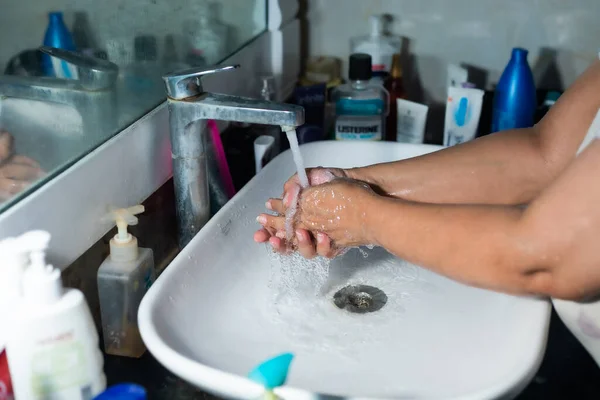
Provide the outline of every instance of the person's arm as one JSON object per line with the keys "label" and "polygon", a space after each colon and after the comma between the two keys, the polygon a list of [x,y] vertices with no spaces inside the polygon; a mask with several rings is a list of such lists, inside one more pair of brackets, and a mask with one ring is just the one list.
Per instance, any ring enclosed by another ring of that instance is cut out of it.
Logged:
{"label": "person's arm", "polygon": [[600,62],[596,61],[559,99],[542,121],[533,128],[500,132],[430,154],[407,160],[347,170],[347,176],[370,183],[378,187],[384,192],[396,197],[419,202],[466,204],[523,204],[529,202],[563,170],[573,158],[600,106]]}
{"label": "person's arm", "polygon": [[460,281],[481,287],[518,294],[535,294],[567,299],[583,299],[600,293],[600,184],[600,141],[594,141],[572,164],[564,173],[525,209],[507,206],[440,205],[411,202],[378,196],[371,200],[363,221],[366,226],[366,240],[382,246],[398,256]]}

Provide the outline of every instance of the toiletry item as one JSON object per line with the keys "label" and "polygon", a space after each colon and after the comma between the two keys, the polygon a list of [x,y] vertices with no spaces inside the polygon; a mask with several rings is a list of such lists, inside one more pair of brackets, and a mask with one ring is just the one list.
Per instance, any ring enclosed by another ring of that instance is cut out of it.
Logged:
{"label": "toiletry item", "polygon": [[309,86],[320,83],[328,84],[332,82],[340,81],[341,77],[341,59],[334,57],[320,56],[311,58],[307,61],[306,70],[303,78],[302,86]]}
{"label": "toiletry item", "polygon": [[511,129],[524,128],[533,126],[534,122],[534,115],[536,108],[536,92],[533,75],[527,60],[528,51],[521,48],[514,48],[509,62],[502,74],[495,91],[493,108],[492,125],[492,132],[496,132]]}
{"label": "toiletry item", "polygon": [[95,48],[96,48],[94,38],[93,40],[92,32],[88,18],[86,12],[75,12],[73,26],[72,35],[75,47],[81,52],[88,54],[93,53]]}
{"label": "toiletry item", "polygon": [[285,384],[289,371],[290,365],[294,357],[293,353],[284,353],[266,360],[254,368],[248,375],[249,379],[264,386],[266,390],[272,390]]}
{"label": "toiletry item", "polygon": [[15,326],[14,313],[17,309],[18,304],[22,301],[22,281],[24,273],[29,264],[29,256],[28,249],[22,245],[23,238],[6,238],[0,242],[0,400],[12,400],[14,396],[6,349],[7,342],[11,334],[10,330]]}
{"label": "toiletry item", "polygon": [[193,5],[192,14],[192,18],[183,22],[183,33],[187,40],[188,44],[188,55],[185,61],[192,66],[213,65],[222,60],[227,54],[227,50],[229,46],[229,27],[221,22],[217,14],[218,3],[197,3]]}
{"label": "toiletry item", "polygon": [[[66,26],[64,22],[62,12],[49,12],[49,23],[44,38],[43,45],[71,51],[76,51],[73,38]],[[71,66],[65,61],[43,54],[42,57],[42,67],[46,76],[50,76],[62,78],[77,79],[77,69]]]}
{"label": "toiletry item", "polygon": [[475,138],[479,121],[482,105],[484,91],[472,88],[460,88],[450,87],[448,90],[448,96],[445,115],[444,142],[444,146],[452,146],[469,141]]}
{"label": "toiletry item", "polygon": [[375,76],[382,72],[390,72],[392,65],[392,58],[394,54],[401,52],[401,39],[395,36],[385,35],[383,27],[385,18],[381,15],[371,15],[370,20],[371,31],[370,35],[357,37],[351,39],[351,53],[362,53],[369,54],[372,59],[372,67],[373,75]]}
{"label": "toiletry item", "polygon": [[140,336],[137,318],[137,313],[141,300],[155,279],[153,253],[151,249],[139,248],[137,238],[126,231],[129,225],[136,225],[138,221],[137,214],[144,212],[144,206],[138,205],[125,209],[119,209],[110,213],[105,219],[116,222],[118,232],[110,241],[110,254],[99,267],[97,278],[104,344],[104,349],[107,354],[139,358],[147,350]]}
{"label": "toiletry item", "polygon": [[468,70],[458,65],[452,64],[447,65],[447,87],[462,87],[461,84],[468,82]]}
{"label": "toiletry item", "polygon": [[398,99],[396,104],[397,118],[397,126],[396,130],[397,134],[396,141],[406,143],[420,144],[424,143],[425,132],[428,110],[428,106],[402,99]]}
{"label": "toiletry item", "polygon": [[8,238],[0,241],[0,400],[12,400],[14,396],[6,351],[6,344],[10,334],[10,330],[14,325],[13,314],[17,305],[21,300],[22,293],[21,288],[22,277],[25,270],[29,264],[28,254],[17,247],[18,243],[14,238]]}
{"label": "toiletry item", "polygon": [[254,142],[255,171],[257,175],[263,167],[269,162],[272,157],[272,149],[274,144],[274,140],[272,136],[263,135],[258,137]]}
{"label": "toiletry item", "polygon": [[339,140],[382,140],[385,136],[385,119],[388,113],[388,93],[382,86],[369,83],[372,75],[371,62],[371,56],[367,54],[352,54],[350,58],[350,64],[349,71],[350,83],[339,86],[332,92],[332,100],[336,105],[335,138]]}
{"label": "toiletry item", "polygon": [[111,386],[102,393],[92,400],[147,400],[147,393],[145,389],[141,386],[136,384],[128,383]]}
{"label": "toiletry item", "polygon": [[[311,131],[322,138],[324,136],[325,114],[326,92],[326,83],[321,83],[308,86],[297,86],[294,91],[293,98],[294,103],[303,107],[305,111],[305,124],[301,128],[306,126],[310,127]],[[320,130],[319,134],[314,130]]]}
{"label": "toiletry item", "polygon": [[389,94],[389,113],[386,120],[386,135],[385,140],[390,141],[396,141],[397,137],[398,117],[396,104],[398,99],[406,99],[407,95],[403,83],[402,76],[401,53],[396,53],[393,57],[392,68],[391,73],[384,86]]}
{"label": "toiletry item", "polygon": [[91,399],[105,389],[106,379],[103,373],[103,358],[98,346],[98,335],[89,309],[82,291],[63,287],[59,270],[46,263],[45,256],[50,238],[50,234],[43,231],[33,231],[19,237],[16,244],[20,251],[25,250],[30,256],[30,265],[23,274],[22,283],[22,299],[16,305],[6,349],[16,399],[38,400],[47,399],[65,400],[76,399]]}
{"label": "toiletry item", "polygon": [[559,97],[560,97],[561,93],[557,91],[548,91],[542,104],[536,110],[534,122],[537,123],[542,120],[551,107],[555,104]]}

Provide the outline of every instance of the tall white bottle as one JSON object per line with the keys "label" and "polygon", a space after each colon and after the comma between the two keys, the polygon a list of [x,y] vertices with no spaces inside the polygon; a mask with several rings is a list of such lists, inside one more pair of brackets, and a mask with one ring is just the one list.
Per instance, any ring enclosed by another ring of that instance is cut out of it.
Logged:
{"label": "tall white bottle", "polygon": [[22,249],[27,249],[30,255],[30,265],[24,273],[22,285],[23,293],[22,300],[15,305],[16,310],[12,319],[12,326],[9,331],[6,350],[16,400],[51,400],[91,399],[104,390],[106,386],[106,379],[103,373],[103,358],[98,346],[99,338],[89,309],[81,290],[63,288],[60,271],[45,262],[45,255],[51,234],[41,231],[35,231],[18,238]]}

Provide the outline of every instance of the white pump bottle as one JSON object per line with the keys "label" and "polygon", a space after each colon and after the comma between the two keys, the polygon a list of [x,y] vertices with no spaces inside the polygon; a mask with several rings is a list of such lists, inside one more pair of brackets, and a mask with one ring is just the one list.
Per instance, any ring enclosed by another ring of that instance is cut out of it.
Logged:
{"label": "white pump bottle", "polygon": [[98,335],[89,309],[81,291],[74,289],[65,289],[62,284],[60,270],[46,264],[45,255],[51,235],[43,231],[33,231],[13,240],[18,255],[29,254],[30,264],[22,275],[22,297],[14,303],[15,310],[10,321],[6,349],[13,387],[16,400],[57,399],[91,399],[105,389],[106,381],[103,371],[103,358],[98,346]]}

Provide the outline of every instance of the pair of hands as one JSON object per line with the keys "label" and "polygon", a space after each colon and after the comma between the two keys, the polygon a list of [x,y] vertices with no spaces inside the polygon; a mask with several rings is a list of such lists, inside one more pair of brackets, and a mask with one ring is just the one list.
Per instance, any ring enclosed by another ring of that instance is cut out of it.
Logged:
{"label": "pair of hands", "polygon": [[[296,174],[285,183],[282,199],[269,199],[266,203],[266,207],[277,215],[262,214],[256,219],[263,227],[254,234],[254,240],[259,243],[269,242],[276,252],[287,253],[295,249],[304,257],[311,258],[317,255],[332,258],[341,253],[345,248],[373,243],[372,236],[367,228],[366,214],[369,208],[373,206],[373,201],[378,197],[368,184],[350,178],[346,170],[329,168],[317,168],[306,170],[311,187],[302,190]],[[297,199],[297,210],[294,221],[294,237],[290,243],[286,240],[285,213]]]}
{"label": "pair of hands", "polygon": [[30,184],[44,175],[44,173],[38,164],[33,160],[27,157],[14,154],[14,141],[12,136],[7,132],[0,129],[0,201],[5,201],[27,188]]}

